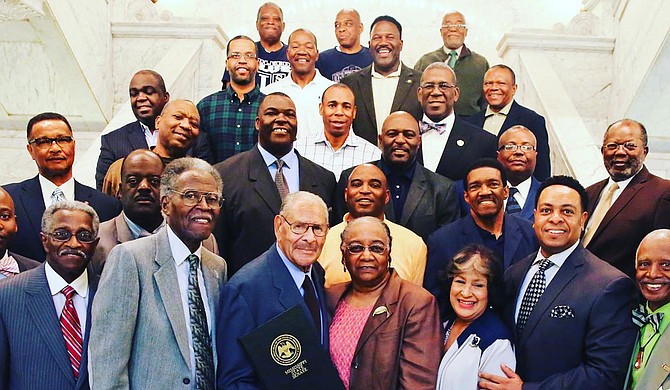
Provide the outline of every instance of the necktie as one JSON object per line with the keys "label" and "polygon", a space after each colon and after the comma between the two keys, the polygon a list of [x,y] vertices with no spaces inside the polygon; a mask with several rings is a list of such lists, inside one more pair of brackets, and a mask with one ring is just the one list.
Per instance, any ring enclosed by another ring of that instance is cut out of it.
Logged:
{"label": "necktie", "polygon": [[58,187],[52,192],[51,197],[51,204],[57,203],[58,202],[65,201],[66,199],[62,190]]}
{"label": "necktie", "polygon": [[591,218],[591,222],[584,236],[583,241],[583,246],[586,247],[593,237],[604,217],[609,209],[611,205],[614,193],[619,189],[618,183],[614,182],[608,189],[596,207]]}
{"label": "necktie", "polygon": [[651,324],[652,328],[656,334],[659,330],[660,323],[664,317],[664,313],[659,313],[647,314],[646,310],[644,305],[640,304],[638,308],[634,309],[632,312],[632,319],[633,323],[640,327],[640,328],[647,324]]}
{"label": "necktie", "polygon": [[453,69],[457,61],[458,57],[458,53],[454,50],[453,50],[449,52],[448,66]]}
{"label": "necktie", "polygon": [[520,212],[521,212],[521,207],[514,197],[515,194],[519,192],[517,188],[515,187],[510,187],[509,191],[509,195],[507,201],[506,207],[505,209],[505,213],[510,214],[516,214]]}
{"label": "necktie", "polygon": [[280,159],[276,160],[277,170],[275,177],[275,184],[279,193],[280,197],[283,201],[285,197],[290,193],[289,188],[285,178],[283,172],[284,161]]}
{"label": "necktie", "polygon": [[320,312],[318,300],[316,296],[313,284],[309,276],[305,274],[305,278],[302,287],[304,290],[304,299],[307,306],[314,322],[316,329],[318,337],[320,338],[321,331],[321,327]]}
{"label": "necktie", "polygon": [[12,276],[19,273],[19,269],[18,264],[15,259],[11,256],[8,255],[0,259],[0,273],[7,277]]}
{"label": "necktie", "polygon": [[420,132],[422,135],[432,130],[435,130],[439,135],[443,134],[446,130],[446,124],[442,123],[443,124],[438,124],[427,122],[422,120],[420,123]]}
{"label": "necktie", "polygon": [[80,322],[73,301],[75,291],[69,284],[60,291],[65,295],[66,301],[65,305],[61,313],[60,322],[63,335],[65,340],[75,379],[78,378],[82,352],[82,336]]}
{"label": "necktie", "polygon": [[214,367],[211,337],[209,332],[204,304],[200,291],[197,273],[199,262],[199,258],[194,254],[190,254],[187,259],[189,263],[188,292],[188,304],[193,347],[195,357],[196,379],[197,389],[214,389]]}
{"label": "necktie", "polygon": [[546,258],[539,261],[539,269],[533,276],[524,294],[517,319],[516,327],[517,335],[520,335],[525,326],[528,319],[534,307],[543,293],[546,287],[546,280],[545,271],[555,264]]}

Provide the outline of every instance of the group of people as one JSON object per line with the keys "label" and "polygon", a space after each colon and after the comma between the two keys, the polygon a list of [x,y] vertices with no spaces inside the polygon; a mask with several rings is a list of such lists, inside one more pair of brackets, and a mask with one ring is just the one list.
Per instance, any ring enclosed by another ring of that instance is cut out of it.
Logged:
{"label": "group of people", "polygon": [[130,105],[137,120],[102,136],[94,190],[73,178],[75,135],[66,117],[49,112],[36,115],[27,124],[27,149],[40,172],[34,178],[0,187],[0,299],[0,388],[5,389],[174,389],[344,388],[349,389],[655,389],[670,386],[670,333],[664,333],[670,320],[670,181],[651,174],[643,164],[649,150],[646,128],[634,119],[619,119],[604,131],[601,153],[609,177],[586,188],[570,176],[551,176],[549,140],[544,118],[514,101],[516,73],[506,65],[493,65],[464,45],[468,27],[461,12],[447,12],[440,27],[444,46],[423,56],[412,69],[401,63],[402,27],[391,15],[378,16],[370,26],[369,48],[360,44],[363,26],[356,10],[342,9],[334,22],[338,46],[320,53],[313,32],[297,28],[282,44],[283,14],[278,4],[264,3],[257,12],[258,42],[241,35],[228,41],[223,89],[195,103],[171,97],[160,73],[141,69],[129,82]]}

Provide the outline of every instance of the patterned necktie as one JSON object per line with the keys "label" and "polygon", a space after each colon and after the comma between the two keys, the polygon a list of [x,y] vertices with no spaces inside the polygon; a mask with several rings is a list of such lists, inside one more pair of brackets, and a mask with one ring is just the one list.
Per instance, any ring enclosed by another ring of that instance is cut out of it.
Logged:
{"label": "patterned necktie", "polygon": [[62,190],[58,187],[56,187],[52,193],[50,199],[52,204],[66,200],[65,196]]}
{"label": "patterned necktie", "polygon": [[320,312],[318,300],[316,296],[313,284],[309,276],[305,274],[305,278],[303,282],[302,287],[304,290],[304,300],[308,308],[314,322],[319,340],[321,333],[321,325]]}
{"label": "patterned necktie", "polygon": [[189,263],[188,292],[188,305],[193,347],[195,357],[196,383],[198,390],[210,389],[214,389],[214,364],[211,338],[208,327],[205,309],[199,286],[197,272],[199,265],[199,258],[194,254],[190,254],[187,259]]}
{"label": "patterned necktie", "polygon": [[453,69],[457,61],[458,57],[458,53],[454,50],[453,50],[449,52],[448,66]]}
{"label": "patterned necktie", "polygon": [[80,322],[73,301],[75,291],[72,287],[68,285],[61,290],[66,299],[65,305],[61,313],[60,322],[63,335],[65,340],[68,353],[72,366],[75,379],[78,378],[82,352],[82,335]]}
{"label": "patterned necktie", "polygon": [[276,160],[277,171],[275,177],[275,184],[279,193],[281,200],[283,201],[285,197],[290,193],[289,188],[285,178],[283,172],[284,161],[280,159]]}
{"label": "patterned necktie", "polygon": [[614,193],[619,189],[618,183],[614,182],[608,189],[596,207],[591,217],[591,221],[587,229],[583,239],[583,246],[586,247],[593,237],[603,219],[610,207],[612,202]]}
{"label": "patterned necktie", "polygon": [[8,255],[0,259],[0,273],[5,276],[8,277],[18,274],[20,272],[17,261],[11,256]]}
{"label": "patterned necktie", "polygon": [[647,314],[646,309],[644,305],[640,304],[638,308],[637,308],[632,311],[632,322],[641,328],[645,325],[650,324],[656,334],[659,330],[659,326],[664,316],[664,313],[659,313]]}
{"label": "patterned necktie", "polygon": [[533,276],[524,294],[517,319],[516,328],[517,335],[520,335],[525,326],[528,319],[534,307],[543,293],[546,287],[546,280],[545,271],[555,264],[546,258],[539,261],[539,269]]}
{"label": "patterned necktie", "polygon": [[516,214],[521,212],[521,207],[514,197],[515,194],[519,192],[517,188],[515,187],[510,187],[509,190],[509,194],[505,210],[505,213],[510,214]]}
{"label": "patterned necktie", "polygon": [[446,124],[442,123],[443,124],[438,124],[427,122],[422,120],[420,123],[420,132],[422,135],[432,130],[434,130],[440,135],[445,133],[446,129]]}

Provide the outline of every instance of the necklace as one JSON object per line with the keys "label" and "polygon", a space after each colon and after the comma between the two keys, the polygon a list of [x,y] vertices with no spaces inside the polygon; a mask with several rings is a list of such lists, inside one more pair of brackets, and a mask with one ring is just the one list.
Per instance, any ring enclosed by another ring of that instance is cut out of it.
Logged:
{"label": "necklace", "polygon": [[659,331],[654,331],[654,332],[649,338],[644,345],[642,345],[639,349],[634,365],[634,369],[639,370],[641,367],[644,356],[644,351],[646,347],[651,341],[658,332]]}

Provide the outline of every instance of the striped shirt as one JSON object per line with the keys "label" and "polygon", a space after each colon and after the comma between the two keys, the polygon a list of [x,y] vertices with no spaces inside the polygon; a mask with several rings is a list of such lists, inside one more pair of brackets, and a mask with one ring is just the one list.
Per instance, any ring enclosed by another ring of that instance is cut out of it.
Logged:
{"label": "striped shirt", "polygon": [[323,131],[319,133],[299,139],[294,143],[294,148],[304,157],[329,170],[334,173],[338,179],[342,171],[351,167],[364,163],[381,159],[381,152],[379,148],[350,131],[348,136],[341,148],[335,151],[331,145],[327,140]]}

